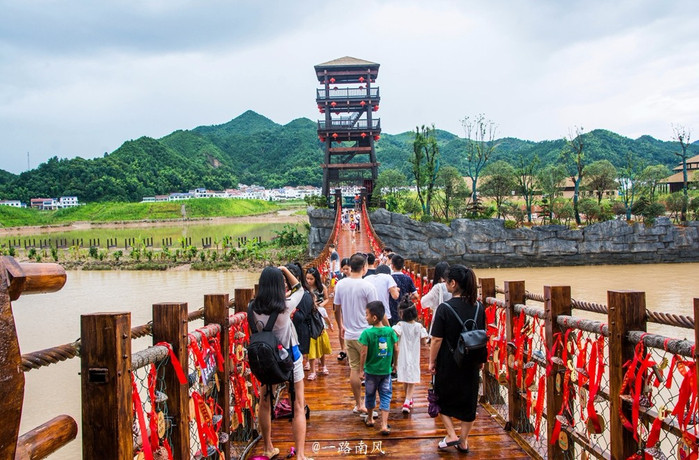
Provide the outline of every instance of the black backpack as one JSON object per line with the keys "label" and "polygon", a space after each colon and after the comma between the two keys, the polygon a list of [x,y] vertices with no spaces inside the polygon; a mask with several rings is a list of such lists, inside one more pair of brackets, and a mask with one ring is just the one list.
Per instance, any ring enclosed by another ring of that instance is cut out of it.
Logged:
{"label": "black backpack", "polygon": [[293,372],[294,364],[293,359],[288,350],[280,342],[272,331],[274,325],[278,316],[276,312],[271,315],[262,331],[258,331],[253,318],[252,301],[248,307],[248,321],[250,328],[250,340],[247,351],[249,365],[253,374],[261,384],[272,385],[289,381],[293,389]]}

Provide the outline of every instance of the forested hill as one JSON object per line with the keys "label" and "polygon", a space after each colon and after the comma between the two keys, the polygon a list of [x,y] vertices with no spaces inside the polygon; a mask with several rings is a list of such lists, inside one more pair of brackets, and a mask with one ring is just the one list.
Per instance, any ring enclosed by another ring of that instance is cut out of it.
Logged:
{"label": "forested hill", "polygon": [[[224,124],[176,131],[160,139],[144,137],[126,142],[112,153],[90,160],[80,158],[66,159],[52,158],[35,169],[16,175],[0,170],[0,199],[19,199],[25,202],[34,197],[78,196],[81,201],[140,201],[142,197],[188,190],[199,186],[217,190],[234,187],[238,183],[257,184],[273,187],[288,185],[320,185],[322,180],[321,164],[323,159],[322,146],[317,139],[316,122],[302,118],[281,126],[251,110]],[[677,143],[660,141],[646,135],[634,140],[604,130],[596,130],[586,134],[586,157],[589,162],[605,158],[620,167],[628,151],[647,164],[664,164],[673,168],[679,161],[674,154],[679,148]],[[521,158],[532,158],[536,153],[544,165],[558,161],[565,144],[564,139],[537,142],[508,138],[499,139],[493,160],[504,159],[514,164]],[[377,145],[377,156],[382,169],[391,168],[400,170],[410,178],[409,157],[412,151],[412,132],[394,135],[383,133]],[[442,165],[452,165],[464,171],[463,156],[465,141],[452,133],[437,130],[437,136],[440,147]],[[693,150],[699,153],[699,145],[694,143]]]}

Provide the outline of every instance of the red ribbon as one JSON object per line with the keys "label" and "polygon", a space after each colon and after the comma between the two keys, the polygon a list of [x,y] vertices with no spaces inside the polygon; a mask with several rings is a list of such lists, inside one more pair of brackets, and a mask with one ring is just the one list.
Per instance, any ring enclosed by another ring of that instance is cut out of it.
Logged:
{"label": "red ribbon", "polygon": [[132,388],[132,396],[134,409],[137,415],[138,422],[141,433],[142,445],[143,452],[146,460],[153,460],[152,449],[148,437],[146,422],[144,413],[137,386],[132,372],[131,376]]}
{"label": "red ribbon", "polygon": [[182,369],[180,362],[174,352],[171,344],[167,342],[160,342],[155,345],[158,346],[165,346],[168,350],[170,361],[174,368],[174,370],[180,384],[184,384],[187,383],[187,379]]}

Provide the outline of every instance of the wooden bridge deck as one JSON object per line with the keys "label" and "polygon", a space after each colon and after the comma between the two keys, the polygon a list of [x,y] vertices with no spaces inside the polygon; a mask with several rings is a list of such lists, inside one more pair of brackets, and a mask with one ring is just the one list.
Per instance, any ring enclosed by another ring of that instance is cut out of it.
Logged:
{"label": "wooden bridge deck", "polygon": [[[339,347],[337,331],[329,331],[334,354],[325,358],[330,375],[326,376],[319,375],[315,381],[305,380],[305,390],[306,402],[310,408],[310,418],[307,425],[306,448],[307,455],[314,458],[363,457],[371,458],[389,456],[395,458],[454,458],[467,454],[471,458],[524,459],[529,457],[490,415],[481,406],[474,428],[469,437],[470,453],[461,455],[453,446],[445,451],[438,451],[437,444],[446,434],[439,418],[433,420],[427,413],[427,388],[430,378],[427,369],[428,346],[422,347],[421,359],[423,372],[422,383],[415,388],[413,413],[406,415],[402,414],[401,409],[404,396],[402,385],[394,382],[393,396],[389,418],[392,434],[383,437],[378,430],[379,423],[373,428],[366,427],[360,417],[351,412],[354,405],[349,384],[349,366],[346,360],[339,362],[336,358]],[[272,431],[273,444],[281,450],[278,458],[285,458],[294,444],[289,419],[273,420]],[[348,257],[356,251],[366,252],[370,250],[368,240],[363,232],[352,237],[349,231],[341,231],[338,248],[341,257]],[[260,441],[251,452],[251,456],[262,455],[263,445]]]}

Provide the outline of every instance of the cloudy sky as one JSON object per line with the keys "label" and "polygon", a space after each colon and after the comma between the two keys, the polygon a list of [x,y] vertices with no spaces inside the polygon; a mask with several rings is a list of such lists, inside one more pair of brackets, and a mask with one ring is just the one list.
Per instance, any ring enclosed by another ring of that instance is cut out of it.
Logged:
{"label": "cloudy sky", "polygon": [[382,127],[385,133],[397,134],[427,123],[463,136],[462,118],[483,112],[498,125],[498,137],[510,136],[537,141],[565,137],[575,125],[590,130],[602,127],[632,138],[645,134],[669,141],[673,123],[689,127],[699,137],[699,2],[695,0],[584,0],[459,1],[365,0],[361,1],[249,0],[102,0],[89,2],[73,0],[0,1],[0,168],[15,173],[31,168],[53,156],[92,158],[114,150],[127,140],[145,136],[159,138],[175,130],[224,123],[251,109],[282,125],[299,117],[316,118],[314,65],[347,55],[379,63]]}

